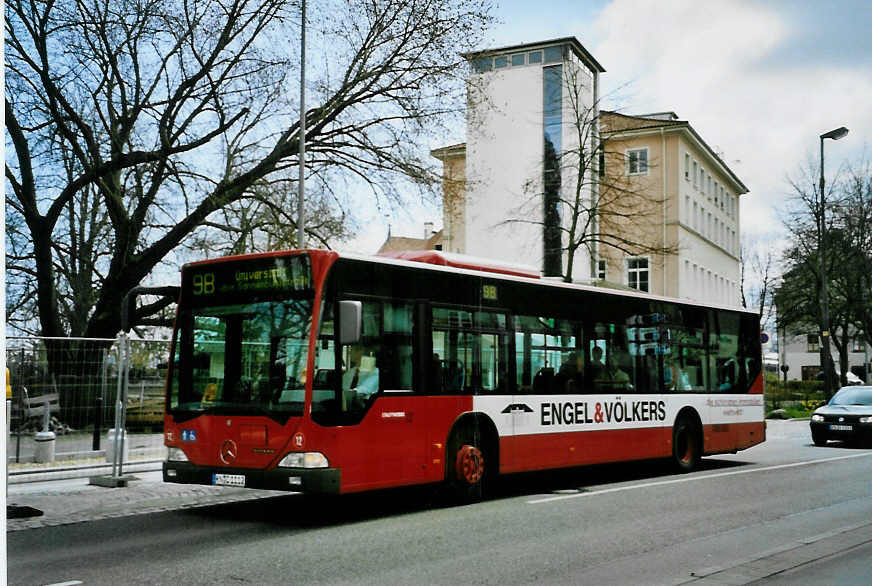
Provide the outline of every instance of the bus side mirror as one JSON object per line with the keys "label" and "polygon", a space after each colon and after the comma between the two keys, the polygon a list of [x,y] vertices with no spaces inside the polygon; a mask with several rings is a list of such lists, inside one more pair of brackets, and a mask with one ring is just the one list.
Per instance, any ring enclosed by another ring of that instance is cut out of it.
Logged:
{"label": "bus side mirror", "polygon": [[340,326],[340,339],[339,341],[341,345],[355,344],[360,341],[362,326],[362,302],[358,301],[343,300],[339,302]]}

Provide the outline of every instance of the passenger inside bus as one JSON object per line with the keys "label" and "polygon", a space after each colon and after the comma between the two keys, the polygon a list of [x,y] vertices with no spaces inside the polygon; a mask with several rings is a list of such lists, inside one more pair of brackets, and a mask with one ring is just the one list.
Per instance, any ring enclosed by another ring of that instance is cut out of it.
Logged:
{"label": "passenger inside bus", "polygon": [[633,388],[629,374],[621,366],[626,363],[630,364],[628,355],[617,348],[613,346],[610,351],[606,356],[604,365],[594,380],[595,391],[604,392],[608,392],[620,390],[627,390]]}
{"label": "passenger inside bus", "polygon": [[681,369],[676,361],[672,360],[667,360],[664,365],[664,388],[668,391],[688,391],[692,389],[688,375]]}
{"label": "passenger inside bus", "polygon": [[[376,364],[376,358],[371,350],[367,350],[363,345],[354,345],[349,348],[349,366],[343,374],[342,381],[343,395],[347,403],[352,403],[355,408],[359,408],[374,394],[379,390],[379,370]],[[345,405],[349,407],[353,405]]]}
{"label": "passenger inside bus", "polygon": [[583,388],[582,374],[583,368],[583,357],[578,353],[573,351],[569,353],[566,359],[561,365],[556,376],[556,382],[557,392],[572,394],[573,393],[581,393]]}
{"label": "passenger inside bus", "polygon": [[591,381],[599,378],[604,368],[603,357],[603,350],[599,345],[594,345],[591,351],[591,361],[588,370],[588,377]]}

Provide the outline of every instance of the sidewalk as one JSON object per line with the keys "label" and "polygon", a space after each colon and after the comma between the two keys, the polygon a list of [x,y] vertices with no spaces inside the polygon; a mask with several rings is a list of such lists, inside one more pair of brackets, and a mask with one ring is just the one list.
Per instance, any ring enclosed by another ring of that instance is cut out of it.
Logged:
{"label": "sidewalk", "polygon": [[68,524],[102,519],[249,500],[278,493],[240,488],[163,483],[161,473],[165,452],[162,434],[142,434],[128,433],[129,447],[121,470],[128,483],[127,487],[107,488],[89,485],[89,477],[112,476],[112,464],[106,459],[106,450],[113,447],[103,436],[100,450],[93,450],[90,436],[83,434],[58,435],[55,461],[48,463],[34,463],[32,441],[22,442],[19,447],[19,463],[15,462],[15,435],[7,444],[7,532]]}
{"label": "sidewalk", "polygon": [[105,488],[87,484],[90,476],[111,475],[111,465],[92,459],[82,462],[19,466],[14,473],[10,465],[9,483],[7,497],[7,532],[105,519],[250,500],[283,493],[242,488],[164,483],[160,474],[162,460],[135,460],[124,464],[123,471],[128,480],[127,487]]}

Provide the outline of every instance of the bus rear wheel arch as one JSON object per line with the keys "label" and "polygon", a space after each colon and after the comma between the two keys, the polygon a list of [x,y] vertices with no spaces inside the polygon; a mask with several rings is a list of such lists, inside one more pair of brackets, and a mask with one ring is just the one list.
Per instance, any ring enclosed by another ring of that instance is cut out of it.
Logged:
{"label": "bus rear wheel arch", "polygon": [[492,422],[482,415],[470,415],[460,419],[453,428],[446,443],[445,476],[449,496],[452,501],[463,504],[481,501],[493,484],[497,473],[499,460],[497,432]]}
{"label": "bus rear wheel arch", "polygon": [[697,413],[692,409],[683,409],[676,418],[672,433],[672,464],[678,472],[685,473],[690,472],[698,467],[703,451],[703,438],[701,422]]}

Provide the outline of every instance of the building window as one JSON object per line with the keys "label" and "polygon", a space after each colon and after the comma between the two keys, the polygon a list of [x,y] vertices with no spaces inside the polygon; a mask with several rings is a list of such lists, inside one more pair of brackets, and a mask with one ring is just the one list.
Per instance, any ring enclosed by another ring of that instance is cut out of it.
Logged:
{"label": "building window", "polygon": [[684,173],[685,179],[689,181],[690,179],[690,157],[689,153],[685,153],[684,169]]}
{"label": "building window", "polygon": [[528,64],[537,64],[542,63],[542,57],[543,59],[542,51],[536,51],[528,53]]}
{"label": "building window", "polygon": [[648,258],[636,257],[627,259],[627,285],[632,288],[645,292],[649,292],[649,263]]}
{"label": "building window", "polygon": [[544,207],[543,212],[544,225],[543,230],[543,246],[544,272],[546,276],[562,276],[562,238],[560,213],[561,168],[560,159],[562,152],[562,65],[543,67],[543,123],[544,127],[543,166]]}
{"label": "building window", "polygon": [[699,227],[699,225],[698,214],[699,214],[697,202],[693,202],[693,216],[692,220],[693,224],[693,228],[698,231]]}
{"label": "building window", "polygon": [[607,276],[607,262],[604,258],[597,261],[597,278],[601,280],[605,280]]}
{"label": "building window", "polygon": [[472,61],[472,66],[473,70],[477,73],[483,73],[492,70],[492,57],[480,57]]}
{"label": "building window", "polygon": [[853,352],[857,353],[861,352],[865,352],[865,341],[862,337],[862,334],[858,334],[854,339],[853,348]]}
{"label": "building window", "polygon": [[544,61],[546,64],[551,63],[560,63],[563,59],[563,46],[555,46],[553,47],[548,47],[544,49]]}
{"label": "building window", "polygon": [[821,367],[816,365],[812,366],[806,365],[801,367],[801,376],[803,381],[814,381],[821,370]]}
{"label": "building window", "polygon": [[498,56],[494,58],[494,65],[495,69],[507,67],[508,63],[508,57],[504,55],[502,56]]}
{"label": "building window", "polygon": [[515,54],[511,56],[511,62],[512,66],[521,66],[525,65],[525,54],[521,53],[522,54]]}
{"label": "building window", "polygon": [[648,174],[648,147],[644,148],[634,149],[628,150],[626,154],[627,160],[627,171],[629,175],[633,175]]}
{"label": "building window", "polygon": [[693,186],[696,188],[698,185],[697,172],[697,168],[698,166],[696,161],[693,161],[692,165],[693,173]]}
{"label": "building window", "polygon": [[807,346],[806,351],[811,353],[812,352],[820,352],[819,337],[817,334],[808,334],[807,337]]}

